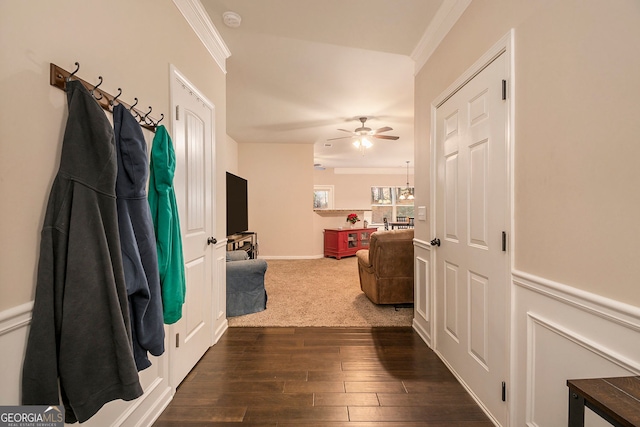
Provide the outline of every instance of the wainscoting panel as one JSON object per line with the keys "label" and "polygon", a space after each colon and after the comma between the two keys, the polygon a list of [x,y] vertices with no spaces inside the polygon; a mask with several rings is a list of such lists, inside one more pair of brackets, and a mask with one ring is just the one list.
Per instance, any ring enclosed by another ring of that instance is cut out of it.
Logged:
{"label": "wainscoting panel", "polygon": [[[119,400],[108,403],[95,415],[82,426],[91,427],[120,426],[150,426],[170,401],[173,395],[173,390],[169,387],[168,378],[168,365],[166,356],[160,357],[151,357],[152,366],[140,372],[140,381],[144,391],[144,395],[133,401],[127,402]],[[32,311],[34,303],[30,302],[0,313],[0,378],[2,378],[2,387],[0,387],[0,405],[20,405],[20,396],[22,368]],[[164,348],[168,348],[166,338]]]}
{"label": "wainscoting panel", "polygon": [[413,326],[426,344],[431,346],[432,338],[432,316],[433,292],[432,285],[431,254],[430,245],[426,242],[414,239],[415,262],[414,305],[414,315]]}
{"label": "wainscoting panel", "polygon": [[26,344],[28,336],[28,328],[31,318],[31,314],[33,307],[33,302],[32,302],[0,312],[0,354],[0,378],[2,378],[2,387],[0,387],[0,405],[20,405],[20,389],[23,359],[26,349]]}
{"label": "wainscoting panel", "polygon": [[[569,379],[640,375],[640,308],[620,303],[561,284],[520,272],[513,272],[512,386],[507,398],[511,401],[511,426],[563,427],[567,425],[568,413],[568,389],[565,382]],[[609,425],[594,414],[587,410],[587,427],[604,427]]]}

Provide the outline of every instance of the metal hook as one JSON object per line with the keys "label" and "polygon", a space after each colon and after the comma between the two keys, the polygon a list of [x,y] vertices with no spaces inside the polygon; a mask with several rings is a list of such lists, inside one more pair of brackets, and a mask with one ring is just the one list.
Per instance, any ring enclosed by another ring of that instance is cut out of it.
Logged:
{"label": "metal hook", "polygon": [[[94,91],[102,84],[103,80],[103,79],[100,75],[99,77],[100,83],[94,87],[91,91],[91,95],[95,98]],[[101,93],[100,98],[96,98],[96,100],[99,100],[103,98],[103,96]]]}
{"label": "metal hook", "polygon": [[69,82],[73,76],[77,73],[80,67],[79,63],[77,62],[75,62],[76,68],[66,79],[66,82]]}
{"label": "metal hook", "polygon": [[134,108],[138,103],[138,98],[136,97],[134,97],[135,102],[129,109],[129,110],[136,118],[138,115],[138,114],[134,109]]}
{"label": "metal hook", "polygon": [[153,120],[149,119],[150,125],[154,127],[157,127],[159,123],[163,120],[164,116],[163,112],[161,115],[161,117],[157,122],[153,122]]}
{"label": "metal hook", "polygon": [[147,116],[151,113],[152,109],[151,105],[150,107],[149,105],[149,109],[148,113],[145,114],[141,119],[142,122],[143,120],[146,124],[147,118]]}
{"label": "metal hook", "polygon": [[111,100],[109,102],[110,105],[113,106],[118,97],[122,94],[122,89],[120,88],[118,88],[119,93]]}

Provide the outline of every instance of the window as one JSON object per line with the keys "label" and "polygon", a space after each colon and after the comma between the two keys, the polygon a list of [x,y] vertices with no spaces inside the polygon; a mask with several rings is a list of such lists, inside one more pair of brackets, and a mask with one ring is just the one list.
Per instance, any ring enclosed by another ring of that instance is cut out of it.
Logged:
{"label": "window", "polygon": [[334,185],[314,185],[314,209],[333,209],[334,201]]}
{"label": "window", "polygon": [[414,199],[406,197],[409,194],[413,196],[414,192],[414,187],[371,187],[372,224],[382,224],[385,217],[389,221],[394,221],[399,216],[414,217]]}

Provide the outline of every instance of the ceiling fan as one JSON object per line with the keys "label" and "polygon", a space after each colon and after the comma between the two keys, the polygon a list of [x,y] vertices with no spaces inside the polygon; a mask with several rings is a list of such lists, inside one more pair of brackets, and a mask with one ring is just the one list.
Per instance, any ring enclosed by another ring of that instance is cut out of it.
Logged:
{"label": "ceiling fan", "polygon": [[367,117],[360,117],[361,127],[357,128],[353,131],[342,129],[337,129],[344,132],[350,133],[353,135],[347,136],[328,139],[328,141],[333,140],[349,138],[353,138],[370,137],[381,139],[396,140],[400,138],[398,136],[382,135],[380,133],[387,132],[393,130],[391,127],[383,127],[373,131],[370,127],[365,127],[365,122],[367,121]]}

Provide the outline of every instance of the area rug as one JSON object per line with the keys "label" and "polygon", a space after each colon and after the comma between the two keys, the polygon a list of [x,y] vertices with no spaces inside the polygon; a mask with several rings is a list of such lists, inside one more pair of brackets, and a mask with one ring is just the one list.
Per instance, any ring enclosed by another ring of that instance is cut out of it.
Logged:
{"label": "area rug", "polygon": [[228,318],[229,327],[348,327],[411,326],[413,316],[413,307],[400,308],[373,304],[360,289],[356,257],[349,257],[338,260],[331,258],[296,260],[267,260],[268,266],[265,278],[265,286],[268,295],[267,310],[242,316]]}

